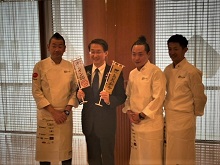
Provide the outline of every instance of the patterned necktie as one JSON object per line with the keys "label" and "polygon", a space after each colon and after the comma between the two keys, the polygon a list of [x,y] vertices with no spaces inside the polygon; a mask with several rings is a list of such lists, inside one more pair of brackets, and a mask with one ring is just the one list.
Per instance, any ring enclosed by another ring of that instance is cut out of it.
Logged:
{"label": "patterned necktie", "polygon": [[95,70],[95,75],[94,76],[92,85],[93,91],[95,98],[98,98],[99,82],[99,70],[97,67]]}

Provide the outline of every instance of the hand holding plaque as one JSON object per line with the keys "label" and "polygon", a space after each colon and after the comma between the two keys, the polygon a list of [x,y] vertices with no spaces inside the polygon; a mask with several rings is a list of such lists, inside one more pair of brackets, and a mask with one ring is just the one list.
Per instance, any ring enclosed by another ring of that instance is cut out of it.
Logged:
{"label": "hand holding plaque", "polygon": [[[72,60],[72,63],[75,71],[76,79],[77,77],[77,82],[79,89],[82,89],[90,86],[90,84],[85,70],[83,62],[81,58],[74,60]],[[79,104],[83,104],[87,102],[87,100],[86,102],[82,96],[81,100],[82,98],[82,102]]]}
{"label": "hand holding plaque", "polygon": [[[112,94],[112,92],[119,77],[122,70],[123,69],[124,65],[118,63],[114,61],[113,61],[110,69],[107,76],[105,84],[103,90],[104,91],[109,92],[107,93]],[[103,106],[100,104],[101,102],[101,98],[100,96],[99,103],[94,103],[99,106]]]}

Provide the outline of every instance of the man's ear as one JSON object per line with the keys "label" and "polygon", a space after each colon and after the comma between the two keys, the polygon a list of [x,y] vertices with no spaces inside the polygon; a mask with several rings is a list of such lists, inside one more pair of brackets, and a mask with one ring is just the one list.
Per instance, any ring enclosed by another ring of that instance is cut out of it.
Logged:
{"label": "man's ear", "polygon": [[183,48],[185,49],[184,52],[185,50],[185,54],[188,50],[188,47]]}
{"label": "man's ear", "polygon": [[107,58],[108,54],[108,51],[105,51],[105,55]]}
{"label": "man's ear", "polygon": [[150,50],[147,54],[149,58],[151,56],[151,52]]}

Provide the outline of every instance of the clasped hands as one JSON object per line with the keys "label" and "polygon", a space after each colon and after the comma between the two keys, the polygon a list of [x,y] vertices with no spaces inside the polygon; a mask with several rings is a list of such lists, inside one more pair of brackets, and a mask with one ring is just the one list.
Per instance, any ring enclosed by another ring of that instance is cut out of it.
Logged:
{"label": "clasped hands", "polygon": [[52,115],[54,119],[57,124],[60,124],[64,123],[67,119],[67,115],[62,111],[55,110],[51,112]]}
{"label": "clasped hands", "polygon": [[[99,92],[101,93],[99,94],[101,99],[103,99],[106,104],[109,104],[110,102],[110,100],[109,95],[110,97],[109,93],[103,90],[104,91]],[[81,102],[83,97],[84,100],[85,98],[85,92],[84,94],[83,90],[79,89],[77,93],[77,97]]]}
{"label": "clasped hands", "polygon": [[129,119],[131,123],[137,124],[141,122],[139,121],[141,121],[139,117],[139,113],[135,112],[131,111],[133,110],[128,110],[127,113]]}
{"label": "clasped hands", "polygon": [[[65,122],[67,120],[67,116],[64,112],[59,110],[55,110],[51,105],[47,105],[49,106],[43,107],[49,112],[50,112],[54,120],[57,124],[61,124]],[[67,106],[66,109],[69,109],[67,110],[71,111],[71,106]]]}

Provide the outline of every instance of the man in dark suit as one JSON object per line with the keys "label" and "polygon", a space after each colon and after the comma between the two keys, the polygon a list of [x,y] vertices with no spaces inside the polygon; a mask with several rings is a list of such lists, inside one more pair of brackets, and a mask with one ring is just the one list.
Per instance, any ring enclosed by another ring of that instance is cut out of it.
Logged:
{"label": "man in dark suit", "polygon": [[[124,86],[124,79],[122,73],[120,75],[117,81],[113,91],[111,95],[103,90],[110,67],[105,60],[108,53],[108,46],[107,42],[102,39],[95,39],[88,45],[90,57],[93,62],[93,64],[86,66],[85,69],[89,80],[91,84],[91,86],[78,91],[77,94],[78,99],[81,101],[82,97],[83,99],[89,102],[83,104],[82,117],[82,129],[84,134],[85,134],[87,146],[88,160],[89,165],[114,165],[114,151],[115,143],[116,121],[116,107],[121,104],[123,104],[126,98]],[[94,77],[96,68],[98,73],[99,80],[98,87],[99,85],[98,94],[94,94],[93,88],[95,85],[95,79]],[[96,105],[99,101],[101,97],[101,106]]]}

